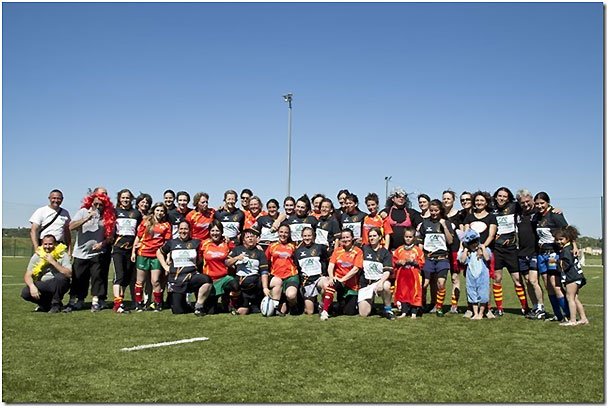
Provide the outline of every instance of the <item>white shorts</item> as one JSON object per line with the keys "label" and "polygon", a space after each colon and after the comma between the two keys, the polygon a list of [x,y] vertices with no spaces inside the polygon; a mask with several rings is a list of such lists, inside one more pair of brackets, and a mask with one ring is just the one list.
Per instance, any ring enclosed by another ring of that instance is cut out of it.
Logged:
{"label": "white shorts", "polygon": [[379,282],[377,281],[363,288],[360,288],[358,292],[358,298],[357,303],[367,300],[374,300],[375,293]]}
{"label": "white shorts", "polygon": [[302,286],[302,292],[304,299],[317,297],[319,295],[318,284],[321,278],[321,276],[320,276],[313,282]]}

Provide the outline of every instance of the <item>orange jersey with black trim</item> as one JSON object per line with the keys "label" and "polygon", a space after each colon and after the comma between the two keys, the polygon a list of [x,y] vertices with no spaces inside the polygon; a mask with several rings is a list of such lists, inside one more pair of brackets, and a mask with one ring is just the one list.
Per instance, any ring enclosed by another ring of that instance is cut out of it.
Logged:
{"label": "orange jersey with black trim", "polygon": [[206,240],[210,238],[209,231],[209,226],[211,222],[214,218],[215,213],[215,209],[209,207],[205,212],[201,212],[194,210],[191,211],[186,215],[185,220],[189,223],[191,232],[191,237],[194,239],[198,239],[202,241]]}
{"label": "orange jersey with black trim", "polygon": [[[407,303],[413,306],[422,306],[422,279],[420,271],[425,262],[423,250],[417,245],[407,248],[403,245],[394,250],[392,259],[395,273],[396,275],[394,299],[403,303]],[[415,262],[417,266],[412,265],[400,266],[395,265],[399,261]]]}
{"label": "orange jersey with black trim", "polygon": [[281,279],[285,279],[298,274],[297,268],[294,262],[293,256],[296,249],[296,245],[292,243],[283,244],[279,242],[273,242],[267,249],[265,254],[270,264],[270,273],[275,276]]}
{"label": "orange jersey with black trim", "polygon": [[[360,271],[363,269],[363,250],[353,244],[350,250],[346,250],[342,247],[339,247],[334,250],[329,262],[334,264],[334,276],[338,278],[342,278],[355,267],[359,267]],[[354,290],[359,290],[359,274],[356,274],[343,283],[345,286]]]}
{"label": "orange jersey with black trim", "polygon": [[369,215],[364,216],[362,231],[362,245],[369,245],[368,237],[368,233],[372,228],[376,227],[381,229],[381,245],[385,244],[384,243],[384,237],[385,233],[384,226],[384,221],[382,217],[378,214],[373,217]]}
{"label": "orange jersey with black trim", "polygon": [[213,240],[209,239],[201,243],[200,250],[203,260],[203,274],[210,276],[213,280],[225,277],[228,273],[228,268],[225,264],[225,262],[231,249],[231,245],[224,240],[219,243],[215,243]]}
{"label": "orange jersey with black trim", "polygon": [[162,247],[164,243],[172,238],[172,228],[169,222],[164,222],[155,224],[152,229],[151,234],[148,233],[146,223],[142,222],[138,227],[137,236],[139,239],[140,245],[137,250],[137,254],[144,257],[156,257],[157,250]]}
{"label": "orange jersey with black trim", "polygon": [[262,216],[268,215],[268,213],[264,211],[261,211],[258,215],[254,216],[251,212],[252,211],[246,210],[248,211],[244,211],[245,215],[244,225],[244,229],[246,229],[250,228],[255,225],[258,218]]}

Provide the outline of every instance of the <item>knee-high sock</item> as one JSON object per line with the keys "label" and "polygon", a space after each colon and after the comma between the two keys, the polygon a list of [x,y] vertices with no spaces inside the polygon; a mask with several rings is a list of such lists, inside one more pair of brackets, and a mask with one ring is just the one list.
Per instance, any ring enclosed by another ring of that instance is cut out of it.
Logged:
{"label": "knee-high sock", "polygon": [[522,310],[523,309],[528,309],[528,305],[525,291],[523,286],[519,284],[515,285],[515,290],[518,298],[520,302]]}
{"label": "knee-high sock", "polygon": [[458,304],[459,299],[460,295],[460,289],[458,288],[453,288],[453,290],[451,298],[451,306],[457,306]]}
{"label": "knee-high sock", "polygon": [[327,312],[329,309],[333,301],[334,297],[335,289],[332,287],[328,287],[325,292],[323,297],[323,301],[322,310]]}
{"label": "knee-high sock", "polygon": [[502,310],[503,308],[503,294],[502,285],[497,283],[493,283],[493,294],[497,309]]}
{"label": "knee-high sock", "polygon": [[553,311],[558,320],[563,320],[564,316],[561,311],[560,304],[558,298],[554,295],[548,295],[548,297],[552,306]]}
{"label": "knee-high sock", "polygon": [[563,298],[557,298],[558,302],[560,307],[563,312],[563,315],[568,318],[570,318],[570,312],[569,308],[568,303],[565,297],[561,297]]}
{"label": "knee-high sock", "polygon": [[135,294],[135,300],[136,304],[141,304],[143,301],[143,287],[142,283],[136,283],[135,286],[134,290]]}
{"label": "knee-high sock", "polygon": [[438,289],[436,295],[436,306],[437,310],[441,310],[443,306],[446,293],[446,289],[444,288],[440,289]]}

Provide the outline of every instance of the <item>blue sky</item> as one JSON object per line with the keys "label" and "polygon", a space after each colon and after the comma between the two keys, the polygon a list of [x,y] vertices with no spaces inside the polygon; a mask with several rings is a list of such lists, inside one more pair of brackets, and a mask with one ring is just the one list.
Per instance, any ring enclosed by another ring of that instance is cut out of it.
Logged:
{"label": "blue sky", "polygon": [[288,108],[281,95],[293,91],[292,195],[321,192],[335,199],[338,189],[348,188],[362,198],[371,190],[384,197],[386,176],[393,176],[389,187],[401,186],[410,192],[439,197],[443,189],[495,191],[500,186],[548,192],[553,202],[584,235],[600,237],[603,172],[603,3],[333,3],[262,4],[198,3],[2,3],[3,156],[2,227],[29,226],[28,219],[35,208],[47,204],[48,191],[57,187],[65,193],[64,207],[74,214],[88,188],[104,184],[113,196],[122,188],[151,193],[157,202],[165,189],[209,192],[212,206],[220,204],[224,190],[249,187],[264,200],[286,196]]}

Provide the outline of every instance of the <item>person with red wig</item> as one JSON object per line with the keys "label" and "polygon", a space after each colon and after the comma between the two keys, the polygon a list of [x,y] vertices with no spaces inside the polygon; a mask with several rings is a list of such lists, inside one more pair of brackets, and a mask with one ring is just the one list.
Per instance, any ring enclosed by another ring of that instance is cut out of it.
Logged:
{"label": "person with red wig", "polygon": [[91,281],[91,288],[92,302],[91,311],[96,312],[101,310],[99,302],[104,293],[105,286],[103,280],[102,261],[101,256],[105,249],[112,244],[116,218],[115,208],[107,194],[100,192],[90,194],[83,199],[83,204],[70,223],[69,227],[71,231],[76,231],[76,239],[73,252],[73,274],[70,292],[70,301],[64,311],[69,312],[82,309],[88,292],[89,280]]}

